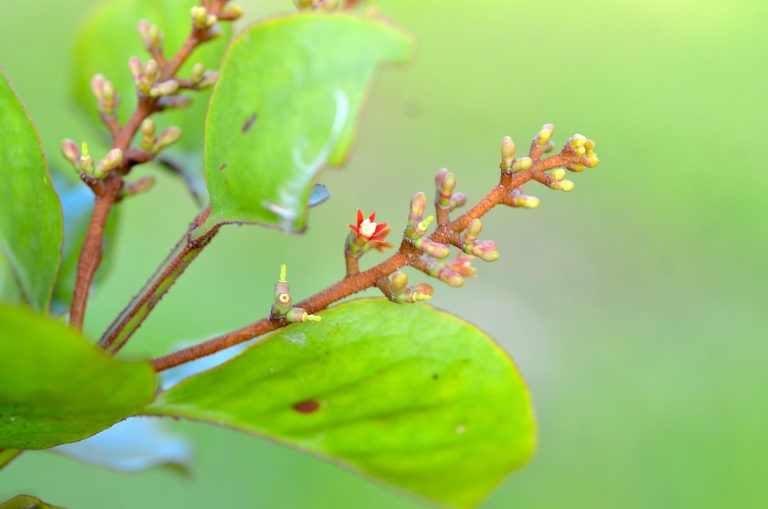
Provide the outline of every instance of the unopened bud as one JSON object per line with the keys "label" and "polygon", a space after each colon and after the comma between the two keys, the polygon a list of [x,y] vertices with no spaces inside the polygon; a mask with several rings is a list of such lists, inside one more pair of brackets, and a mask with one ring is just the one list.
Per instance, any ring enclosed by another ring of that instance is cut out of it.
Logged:
{"label": "unopened bud", "polygon": [[91,157],[89,152],[87,143],[83,141],[81,148],[81,156],[79,162],[80,170],[84,173],[89,174],[93,174],[94,168],[94,163]]}
{"label": "unopened bud", "polygon": [[77,145],[72,139],[66,139],[61,142],[61,151],[64,156],[71,164],[76,165],[80,162],[80,151]]}
{"label": "unopened bud", "polygon": [[434,220],[434,216],[428,216],[427,218],[416,225],[416,228],[417,232],[423,235],[427,231],[429,226]]}
{"label": "unopened bud", "polygon": [[437,174],[435,180],[437,193],[436,202],[440,207],[446,208],[450,206],[451,199],[456,185],[456,178],[454,174],[443,167]]}
{"label": "unopened bud", "polygon": [[146,118],[141,125],[141,139],[140,144],[143,149],[148,150],[152,150],[155,143],[156,133],[156,125],[155,121],[150,118]]}
{"label": "unopened bud", "polygon": [[502,139],[501,146],[502,159],[501,166],[502,170],[508,170],[512,168],[513,163],[516,150],[515,145],[513,139],[509,136],[507,136]]}
{"label": "unopened bud", "polygon": [[430,285],[424,284],[413,287],[406,288],[404,292],[396,296],[396,302],[403,304],[413,303],[431,300],[433,293],[433,289]]}
{"label": "unopened bud", "polygon": [[243,15],[243,10],[241,6],[235,3],[231,3],[227,8],[225,12],[231,20],[235,20],[239,18]]}
{"label": "unopened bud", "polygon": [[585,147],[587,141],[586,137],[580,134],[576,134],[568,139],[568,145],[575,148]]}
{"label": "unopened bud", "polygon": [[549,142],[554,131],[554,125],[549,123],[544,125],[537,135],[536,140],[537,144],[542,147],[546,146]]}
{"label": "unopened bud", "polygon": [[217,81],[219,76],[219,72],[214,70],[209,70],[204,72],[202,78],[197,85],[197,89],[204,89],[213,86]]}
{"label": "unopened bud", "polygon": [[111,115],[114,113],[115,99],[115,88],[113,83],[109,81],[105,81],[102,87],[101,110],[107,115]]}
{"label": "unopened bud", "polygon": [[93,76],[93,77],[90,83],[92,92],[97,99],[101,98],[103,86],[106,81],[105,77],[101,74],[97,74]]}
{"label": "unopened bud", "polygon": [[186,107],[191,104],[191,99],[189,96],[175,95],[165,96],[159,98],[157,102],[158,108],[162,110],[165,109],[170,109]]}
{"label": "unopened bud", "polygon": [[526,156],[516,160],[514,162],[512,165],[511,170],[515,172],[523,171],[527,170],[531,168],[533,164],[532,158]]}
{"label": "unopened bud", "polygon": [[481,219],[474,219],[468,226],[465,235],[465,241],[472,242],[476,240],[481,232],[483,227]]}
{"label": "unopened bud", "polygon": [[484,241],[479,241],[465,245],[464,251],[469,254],[476,256],[486,262],[492,262],[498,260],[500,256],[495,242],[488,240]]}
{"label": "unopened bud", "polygon": [[135,83],[139,84],[142,76],[142,66],[140,61],[138,57],[133,56],[128,59],[128,66],[131,74]]}
{"label": "unopened bud", "polygon": [[453,210],[466,204],[467,198],[464,193],[459,192],[453,194],[451,198],[449,206],[450,210]]}
{"label": "unopened bud", "polygon": [[389,286],[389,290],[393,295],[397,295],[401,293],[407,286],[409,280],[407,274],[401,271],[397,271],[392,274]]}
{"label": "unopened bud", "polygon": [[153,97],[169,96],[177,92],[179,88],[179,83],[175,80],[168,80],[157,85],[150,90],[150,96]]}
{"label": "unopened bud", "polygon": [[203,78],[204,72],[205,72],[205,68],[204,64],[200,63],[195,63],[191,70],[191,81],[196,84],[200,82]]}
{"label": "unopened bud", "polygon": [[567,180],[557,181],[552,183],[549,187],[553,189],[562,191],[569,192],[573,190],[575,186],[574,182]]}
{"label": "unopened bud", "polygon": [[422,238],[415,241],[414,243],[416,247],[428,255],[434,258],[439,259],[447,258],[450,254],[450,250],[447,245],[432,241],[431,240]]}
{"label": "unopened bud", "polygon": [[421,221],[426,207],[426,196],[423,192],[419,192],[415,194],[410,203],[410,212],[409,223],[415,223]]}
{"label": "unopened bud", "polygon": [[206,28],[208,12],[206,8],[201,6],[193,6],[190,12],[192,19],[193,26],[198,29],[202,29]]}
{"label": "unopened bud", "polygon": [[175,143],[180,139],[182,132],[181,128],[176,126],[172,126],[162,131],[157,139],[153,148],[153,152],[156,154],[171,145]]}
{"label": "unopened bud", "polygon": [[109,151],[96,167],[94,174],[97,178],[102,179],[112,170],[116,169],[122,164],[123,158],[123,154],[122,149],[116,148]]}
{"label": "unopened bud", "polygon": [[540,207],[540,202],[539,198],[532,196],[520,195],[512,198],[512,203],[510,204],[514,207],[520,207],[530,209],[534,209]]}
{"label": "unopened bud", "polygon": [[561,168],[559,168],[552,171],[551,175],[554,180],[557,181],[563,180],[565,176],[565,170]]}

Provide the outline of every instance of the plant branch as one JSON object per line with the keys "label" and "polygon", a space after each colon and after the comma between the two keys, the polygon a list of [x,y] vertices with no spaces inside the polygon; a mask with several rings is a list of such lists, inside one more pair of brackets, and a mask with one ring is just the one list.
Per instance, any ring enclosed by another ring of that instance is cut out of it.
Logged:
{"label": "plant branch", "polygon": [[[154,158],[154,153],[145,151],[141,159],[125,157],[116,171],[110,171],[104,181],[104,185],[90,185],[96,193],[95,203],[86,238],[80,252],[75,286],[70,309],[70,325],[77,329],[82,329],[84,320],[89,291],[102,259],[102,249],[104,229],[113,205],[119,201],[124,184],[122,176],[128,173],[134,165],[147,162]],[[124,153],[128,152],[133,139],[144,121],[152,115],[164,108],[160,98],[140,93],[137,107],[126,123],[121,127],[113,116],[102,116],[113,136],[112,149],[119,149]],[[214,27],[198,28],[193,24],[190,34],[182,46],[170,61],[163,59],[159,60],[161,82],[174,78],[183,65],[198,46],[212,38]],[[217,15],[223,10],[225,2],[217,2],[210,14]]]}
{"label": "plant branch", "polygon": [[[348,273],[344,279],[297,304],[312,315],[345,298],[372,287],[402,267],[412,264],[422,256],[422,252],[415,248],[409,240],[404,239],[398,252],[381,263],[365,271],[356,273]],[[503,203],[505,196],[532,179],[534,174],[559,166],[565,160],[555,156],[532,166],[529,170],[511,174],[504,173],[500,184],[474,206],[457,219],[443,226],[439,226],[428,238],[436,242],[445,243],[467,228],[470,222],[483,216],[496,206]],[[199,358],[206,356],[277,329],[288,324],[269,318],[265,318],[249,325],[194,346],[186,348],[154,360],[153,365],[156,371],[162,371]]]}
{"label": "plant branch", "polygon": [[221,225],[215,225],[211,228],[201,233],[199,229],[204,225],[210,214],[210,208],[206,208],[195,220],[182,238],[174,247],[170,253],[138,293],[121,312],[103,334],[98,343],[101,347],[117,353],[142,324],[152,310],[165,295],[181,275],[211,241],[219,231]]}

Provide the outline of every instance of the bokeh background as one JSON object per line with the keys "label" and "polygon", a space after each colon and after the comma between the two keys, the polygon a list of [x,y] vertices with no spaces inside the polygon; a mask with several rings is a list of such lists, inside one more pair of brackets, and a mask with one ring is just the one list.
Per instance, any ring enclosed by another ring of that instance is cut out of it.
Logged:
{"label": "bokeh background", "polygon": [[[269,308],[276,266],[288,262],[296,296],[307,295],[342,275],[341,249],[346,227],[357,207],[375,211],[395,225],[405,222],[408,197],[417,190],[431,190],[434,171],[445,165],[457,173],[461,188],[475,200],[497,180],[498,140],[509,133],[524,146],[544,121],[556,123],[556,142],[578,131],[596,140],[602,166],[575,176],[576,190],[569,194],[529,187],[544,202],[538,211],[500,210],[487,220],[487,236],[499,242],[503,261],[481,267],[480,275],[459,291],[439,286],[434,303],[476,322],[511,352],[530,386],[540,425],[539,449],[533,462],[507,480],[487,501],[485,508],[675,508],[768,507],[768,275],[768,163],[766,159],[768,67],[767,3],[755,0],[585,1],[437,1],[377,0],[378,8],[415,34],[420,46],[410,66],[383,71],[373,90],[349,167],[323,175],[333,200],[312,212],[308,234],[293,238],[255,227],[227,227],[168,295],[135,338],[129,353],[163,354],[180,340],[204,337],[249,323]],[[165,469],[124,476],[45,452],[25,454],[0,474],[0,496],[28,492],[70,508],[184,507],[333,508],[416,508],[422,505],[321,461],[242,434],[188,423],[173,425],[193,437],[196,449],[195,469],[187,479]],[[80,17],[96,0],[0,0],[0,59],[39,128],[53,165],[64,166],[56,147],[63,137],[81,138],[88,132],[70,97],[71,44]],[[87,328],[95,336],[127,301],[183,232],[195,209],[178,182],[162,176],[155,192],[123,203],[118,252],[109,276],[92,301]],[[240,0],[253,19],[293,9],[289,0]]]}

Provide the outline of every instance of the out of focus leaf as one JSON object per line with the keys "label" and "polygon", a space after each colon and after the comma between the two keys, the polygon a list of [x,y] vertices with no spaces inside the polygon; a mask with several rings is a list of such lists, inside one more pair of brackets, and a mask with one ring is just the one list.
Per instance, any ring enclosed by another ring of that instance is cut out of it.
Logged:
{"label": "out of focus leaf", "polygon": [[0,138],[0,251],[8,260],[8,264],[25,300],[37,310],[47,310],[61,260],[62,230],[62,216],[60,203],[52,184],[40,142],[34,127],[1,68],[0,68],[0,124],[2,131]]}
{"label": "out of focus leaf", "polygon": [[449,314],[422,305],[398,306],[379,299],[355,301],[324,311],[322,323],[292,325],[263,340],[225,364],[185,380],[159,396],[147,412],[207,421],[262,435],[342,463],[375,478],[443,504],[462,508],[476,505],[506,474],[528,461],[535,443],[535,426],[528,391],[509,357],[486,335],[473,326]]}
{"label": "out of focus leaf", "polygon": [[56,447],[54,451],[84,462],[125,472],[134,472],[161,466],[170,466],[185,472],[189,470],[191,459],[191,444],[182,436],[172,432],[159,420],[140,417],[134,417],[121,422],[85,440]]}
{"label": "out of focus leaf", "polygon": [[[137,31],[138,20],[144,19],[158,26],[164,36],[165,55],[169,58],[180,48],[191,30],[190,8],[199,4],[199,0],[110,0],[101,3],[88,15],[78,33],[75,47],[73,85],[78,104],[92,115],[94,126],[103,132],[98,116],[98,112],[89,82],[95,74],[100,73],[114,83],[120,96],[119,117],[124,122],[136,107],[135,86],[127,66],[128,58],[136,55],[144,61],[150,58]],[[182,127],[184,132],[181,140],[168,153],[176,153],[201,184],[197,187],[205,189],[202,165],[186,164],[202,159],[183,157],[191,152],[198,152],[203,143],[204,120],[209,96],[209,91],[190,93],[193,102],[190,107],[167,111],[156,118],[161,126],[177,125]],[[209,69],[217,69],[221,62],[231,30],[227,23],[221,23],[222,37],[199,47],[191,58],[180,71],[180,76],[188,76],[192,65],[200,61]]]}
{"label": "out of focus leaf", "polygon": [[62,323],[36,314],[27,309],[0,305],[0,448],[19,449],[42,449],[83,439],[98,432],[131,415],[153,399],[157,385],[156,376],[148,362],[117,360],[96,348],[75,331]]}
{"label": "out of focus leaf", "polygon": [[[65,312],[69,305],[75,284],[78,259],[81,247],[87,233],[93,206],[93,191],[82,183],[66,179],[60,176],[54,175],[54,183],[61,200],[64,223],[64,238],[61,269],[54,289],[52,305],[52,311],[56,313]],[[104,230],[103,239],[103,260],[95,277],[94,284],[98,284],[108,273],[110,259],[114,250],[114,243],[120,207],[115,207],[111,212]]]}
{"label": "out of focus leaf", "polygon": [[306,209],[317,174],[324,166],[341,164],[349,150],[362,103],[369,83],[378,65],[387,62],[404,62],[410,53],[411,41],[403,32],[382,21],[345,14],[326,15],[304,13],[270,20],[253,25],[236,37],[228,52],[212,98],[207,121],[205,148],[206,175],[213,213],[210,220],[217,222],[248,222],[274,225],[288,231],[299,231],[305,228]]}
{"label": "out of focus leaf", "polygon": [[0,505],[0,509],[60,509],[59,507],[48,504],[35,497],[27,495],[19,495],[1,504]]}

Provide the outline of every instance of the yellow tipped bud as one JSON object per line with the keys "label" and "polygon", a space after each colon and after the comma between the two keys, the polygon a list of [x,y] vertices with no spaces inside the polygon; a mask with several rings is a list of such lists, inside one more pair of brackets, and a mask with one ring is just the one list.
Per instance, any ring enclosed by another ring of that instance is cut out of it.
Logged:
{"label": "yellow tipped bud", "polygon": [[551,124],[545,124],[539,132],[537,136],[537,142],[539,146],[546,146],[549,142],[554,131],[554,126]]}
{"label": "yellow tipped bud", "polygon": [[516,150],[515,144],[513,140],[510,136],[506,136],[502,139],[501,146],[502,158],[501,167],[503,170],[507,170],[511,169],[514,162],[514,158]]}
{"label": "yellow tipped bud", "polygon": [[286,263],[281,265],[280,273],[280,277],[279,282],[287,282],[287,267]]}
{"label": "yellow tipped bud", "polygon": [[529,157],[525,157],[515,160],[511,168],[512,170],[516,172],[528,170],[532,167],[533,163],[532,159]]}
{"label": "yellow tipped bud", "polygon": [[580,134],[574,134],[568,141],[569,145],[574,148],[584,147],[587,141],[586,137]]}
{"label": "yellow tipped bud", "polygon": [[522,207],[530,209],[534,209],[539,207],[541,202],[539,198],[532,196],[520,196]]}
{"label": "yellow tipped bud", "polygon": [[554,186],[551,188],[563,191],[568,192],[572,191],[575,187],[575,185],[573,181],[567,180],[561,180],[563,181],[556,182]]}
{"label": "yellow tipped bud", "polygon": [[558,181],[562,180],[565,176],[565,170],[561,168],[559,168],[552,171],[551,176],[557,181]]}
{"label": "yellow tipped bud", "polygon": [[431,216],[428,217],[423,221],[418,224],[417,227],[421,232],[426,232],[429,226],[434,220],[434,216],[429,215]]}

